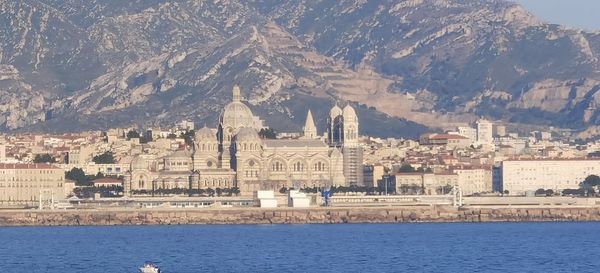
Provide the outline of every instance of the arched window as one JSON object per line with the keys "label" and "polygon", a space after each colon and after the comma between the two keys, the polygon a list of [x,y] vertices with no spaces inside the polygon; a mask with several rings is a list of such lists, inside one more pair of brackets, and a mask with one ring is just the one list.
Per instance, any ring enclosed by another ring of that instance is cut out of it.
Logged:
{"label": "arched window", "polygon": [[272,165],[271,167],[272,171],[277,172],[285,171],[285,167],[283,163],[279,161],[275,161]]}
{"label": "arched window", "polygon": [[304,170],[304,166],[301,162],[297,162],[293,164],[293,171],[298,172],[300,172]]}
{"label": "arched window", "polygon": [[324,162],[320,161],[314,164],[314,171],[326,171],[326,164]]}

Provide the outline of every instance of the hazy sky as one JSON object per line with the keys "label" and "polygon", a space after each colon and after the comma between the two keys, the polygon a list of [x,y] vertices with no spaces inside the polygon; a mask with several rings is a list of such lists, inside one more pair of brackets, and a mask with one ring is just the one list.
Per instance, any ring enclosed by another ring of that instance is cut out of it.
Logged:
{"label": "hazy sky", "polygon": [[511,0],[511,1],[520,3],[538,17],[547,22],[552,23],[567,25],[580,28],[600,30],[600,0]]}

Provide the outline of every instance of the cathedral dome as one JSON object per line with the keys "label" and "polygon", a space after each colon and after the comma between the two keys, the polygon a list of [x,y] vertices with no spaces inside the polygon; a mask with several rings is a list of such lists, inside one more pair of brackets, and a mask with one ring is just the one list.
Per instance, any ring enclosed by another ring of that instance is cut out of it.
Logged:
{"label": "cathedral dome", "polygon": [[196,132],[195,135],[195,142],[198,143],[202,143],[214,141],[218,141],[217,140],[216,134],[209,128],[205,127]]}
{"label": "cathedral dome", "polygon": [[236,136],[236,141],[242,141],[246,142],[253,141],[261,141],[260,137],[255,129],[247,127],[245,127],[240,129]]}
{"label": "cathedral dome", "polygon": [[239,87],[234,86],[233,91],[233,101],[227,105],[225,107],[220,120],[223,127],[240,128],[246,126],[252,126],[254,117],[252,112],[248,106],[241,102],[241,98],[240,91]]}

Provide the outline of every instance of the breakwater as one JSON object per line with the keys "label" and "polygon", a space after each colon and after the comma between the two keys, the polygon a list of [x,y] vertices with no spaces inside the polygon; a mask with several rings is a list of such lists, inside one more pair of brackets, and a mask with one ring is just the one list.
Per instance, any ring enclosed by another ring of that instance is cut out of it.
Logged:
{"label": "breakwater", "polygon": [[333,224],[344,223],[400,223],[423,222],[504,222],[533,221],[600,221],[600,208],[596,207],[580,208],[458,208],[443,206],[425,207],[361,208],[327,208],[293,209],[288,208],[270,209],[249,208],[239,209],[232,208],[224,209],[201,209],[127,210],[122,209],[108,210],[64,210],[44,211],[24,210],[0,211],[0,226],[66,226],[89,225],[176,225],[199,224],[288,224],[329,223]]}

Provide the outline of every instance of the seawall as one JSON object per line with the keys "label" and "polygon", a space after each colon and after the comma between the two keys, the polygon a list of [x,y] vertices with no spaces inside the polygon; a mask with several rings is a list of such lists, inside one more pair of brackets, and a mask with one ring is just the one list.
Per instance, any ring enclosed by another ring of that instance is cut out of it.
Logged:
{"label": "seawall", "polygon": [[122,209],[108,210],[60,210],[48,211],[26,210],[0,211],[0,226],[43,226],[114,225],[176,225],[199,224],[302,224],[317,223],[321,224],[354,223],[404,223],[427,222],[501,222],[538,221],[600,221],[600,207],[538,208],[458,208],[442,206],[425,207],[345,208],[327,208],[293,209],[289,208],[267,209],[252,208],[238,209],[233,208],[215,209],[202,209],[126,210]]}

